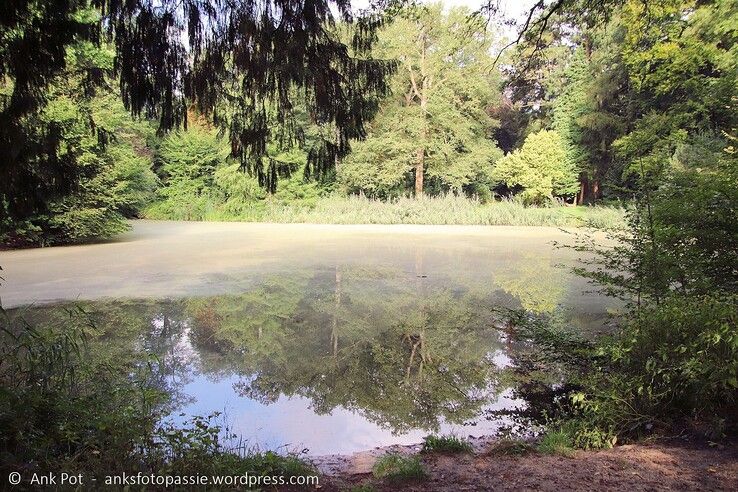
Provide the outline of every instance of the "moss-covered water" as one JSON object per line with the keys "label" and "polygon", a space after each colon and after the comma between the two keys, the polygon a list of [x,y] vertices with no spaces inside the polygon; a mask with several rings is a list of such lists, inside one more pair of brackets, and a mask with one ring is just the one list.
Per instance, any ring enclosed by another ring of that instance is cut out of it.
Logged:
{"label": "moss-covered water", "polygon": [[539,314],[558,312],[579,332],[598,331],[604,326],[608,304],[599,295],[583,293],[587,285],[557,265],[574,263],[574,253],[554,248],[550,242],[567,240],[568,235],[555,229],[432,227],[364,227],[215,224],[139,223],[131,234],[109,244],[1,253],[7,284],[0,290],[4,304],[36,325],[61,323],[70,307],[81,307],[96,332],[91,343],[96,358],[127,358],[151,367],[152,384],[170,394],[169,419],[179,423],[193,416],[221,412],[231,431],[261,449],[309,450],[309,454],[345,453],[388,444],[417,442],[430,432],[482,435],[493,433],[504,422],[489,418],[489,411],[525,406],[505,369],[515,364],[520,344],[508,336],[495,310],[502,308],[522,309]]}

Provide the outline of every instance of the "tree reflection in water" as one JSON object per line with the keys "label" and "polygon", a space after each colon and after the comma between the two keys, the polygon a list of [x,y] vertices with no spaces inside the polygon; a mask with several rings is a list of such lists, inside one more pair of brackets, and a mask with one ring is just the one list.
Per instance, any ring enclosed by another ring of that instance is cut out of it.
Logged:
{"label": "tree reflection in water", "polygon": [[[340,407],[397,434],[414,430],[437,431],[443,423],[460,424],[479,418],[507,387],[516,386],[519,396],[526,398],[526,387],[538,391],[555,383],[550,374],[516,356],[516,351],[526,345],[506,335],[493,308],[511,300],[530,311],[553,312],[567,291],[556,283],[553,267],[546,259],[533,262],[522,272],[513,268],[495,273],[488,282],[470,280],[463,284],[437,272],[425,272],[420,253],[410,268],[334,265],[315,270],[294,271],[260,278],[255,287],[239,294],[157,301],[81,302],[97,327],[91,341],[94,356],[151,365],[151,385],[171,395],[169,411],[175,412],[193,401],[184,388],[195,378],[204,377],[213,382],[232,380],[234,395],[268,405],[286,397],[307,399],[314,414],[327,415]],[[27,309],[37,321],[52,325],[65,306]],[[227,395],[213,393],[208,396],[211,411],[221,410]],[[500,353],[515,363],[513,368],[499,367]]]}

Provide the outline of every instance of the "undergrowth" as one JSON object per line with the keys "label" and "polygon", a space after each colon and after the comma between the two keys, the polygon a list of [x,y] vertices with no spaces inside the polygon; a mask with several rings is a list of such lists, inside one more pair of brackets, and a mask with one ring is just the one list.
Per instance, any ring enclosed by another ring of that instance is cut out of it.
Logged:
{"label": "undergrowth", "polygon": [[471,445],[468,441],[453,435],[442,436],[430,435],[425,438],[422,449],[423,452],[430,453],[436,452],[441,453],[468,453],[474,451]]}
{"label": "undergrowth", "polygon": [[157,387],[157,378],[153,372],[157,361],[150,359],[146,365],[123,362],[133,360],[123,356],[113,359],[92,357],[91,344],[103,334],[82,309],[70,309],[51,326],[34,326],[24,320],[22,311],[11,314],[0,309],[0,429],[0,476],[17,471],[28,477],[29,473],[72,472],[102,479],[107,475],[138,472],[177,475],[242,475],[277,476],[316,475],[316,471],[297,456],[279,454],[230,445],[223,441],[222,429],[216,422],[217,415],[197,417],[179,427],[162,423],[169,402],[167,393]]}
{"label": "undergrowth", "polygon": [[508,200],[486,203],[465,197],[450,195],[438,197],[402,198],[385,201],[358,196],[329,195],[308,200],[283,200],[271,197],[234,208],[206,198],[177,207],[163,201],[153,204],[143,214],[145,218],[164,220],[232,221],[292,223],[460,225],[552,226],[557,227],[585,227],[601,229],[618,229],[624,226],[624,210],[616,207],[574,207],[558,205],[547,207],[525,206],[518,201]]}

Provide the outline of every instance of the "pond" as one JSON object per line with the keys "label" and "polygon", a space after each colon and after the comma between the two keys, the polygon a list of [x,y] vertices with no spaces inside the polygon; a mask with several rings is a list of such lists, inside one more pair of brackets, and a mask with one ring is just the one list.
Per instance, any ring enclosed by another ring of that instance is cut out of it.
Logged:
{"label": "pond", "polygon": [[36,323],[58,323],[79,306],[91,324],[104,332],[95,349],[101,358],[130,353],[151,365],[155,385],[171,394],[170,420],[181,424],[192,416],[221,412],[231,431],[260,449],[303,451],[311,455],[354,452],[378,446],[415,443],[431,432],[478,436],[493,434],[504,423],[489,412],[526,406],[505,370],[515,365],[520,348],[500,324],[499,308],[522,309],[535,314],[555,313],[582,334],[597,333],[605,327],[610,301],[592,292],[587,282],[567,272],[578,254],[553,247],[552,241],[570,241],[570,234],[551,228],[426,226],[342,226],[161,222],[135,221],[132,232],[106,244],[1,252],[0,259],[6,281],[0,290],[3,306]]}

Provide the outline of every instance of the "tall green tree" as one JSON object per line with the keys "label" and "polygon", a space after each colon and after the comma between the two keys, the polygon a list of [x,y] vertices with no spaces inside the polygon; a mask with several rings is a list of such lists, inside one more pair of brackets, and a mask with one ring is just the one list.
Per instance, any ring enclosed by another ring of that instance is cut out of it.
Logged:
{"label": "tall green tree", "polygon": [[[703,144],[705,137],[723,140],[722,134],[735,127],[738,116],[734,111],[733,102],[738,93],[738,4],[724,0],[699,5],[692,1],[672,0],[648,7],[635,1],[629,2],[622,11],[622,22],[628,28],[622,44],[623,62],[627,68],[634,104],[633,113],[634,119],[629,132],[615,142],[616,149],[627,163],[624,173],[658,173],[689,164],[679,157],[689,155],[678,150],[688,148],[707,150]],[[718,142],[712,160],[716,160],[724,145]]]}
{"label": "tall green tree", "polygon": [[421,197],[426,187],[426,179],[431,180],[435,189],[457,191],[476,183],[488,184],[492,165],[502,154],[490,138],[497,123],[487,114],[486,109],[499,100],[499,77],[492,64],[490,49],[493,38],[482,19],[469,16],[469,10],[454,8],[445,14],[440,3],[406,9],[380,33],[378,54],[398,61],[397,73],[392,81],[393,97],[383,102],[380,112],[371,126],[367,140],[354,145],[354,153],[339,167],[339,177],[350,191],[361,191],[375,196],[403,190],[407,179],[412,178],[415,195]]}
{"label": "tall green tree", "polygon": [[[133,120],[123,106],[115,90],[109,87],[107,93],[86,94],[87,72],[92,68],[104,71],[112,68],[114,53],[109,47],[98,47],[88,42],[81,42],[66,48],[67,70],[50,84],[46,92],[47,102],[39,112],[23,120],[23,127],[28,135],[37,134],[40,139],[45,132],[55,132],[61,145],[46,150],[47,157],[68,164],[66,171],[75,184],[55,194],[43,185],[38,189],[39,199],[44,205],[28,209],[22,220],[15,220],[11,211],[12,203],[6,199],[0,200],[0,224],[2,241],[8,244],[55,244],[65,242],[78,242],[97,237],[107,237],[128,229],[124,219],[136,216],[141,208],[151,199],[156,184],[156,177],[151,170],[151,154],[147,145],[154,132],[147,123]],[[53,171],[39,166],[34,172],[41,180],[52,179]],[[95,121],[95,128],[90,127],[90,121]]]}
{"label": "tall green tree", "polygon": [[[586,147],[582,145],[582,138],[581,118],[588,110],[588,97],[587,91],[591,73],[589,64],[583,48],[577,48],[563,70],[563,75],[560,79],[562,86],[552,104],[552,119],[551,126],[560,136],[566,151],[567,166],[576,170],[580,174],[589,174],[589,155]],[[582,188],[585,182],[585,176],[581,177]],[[584,193],[580,191],[580,199]]]}

